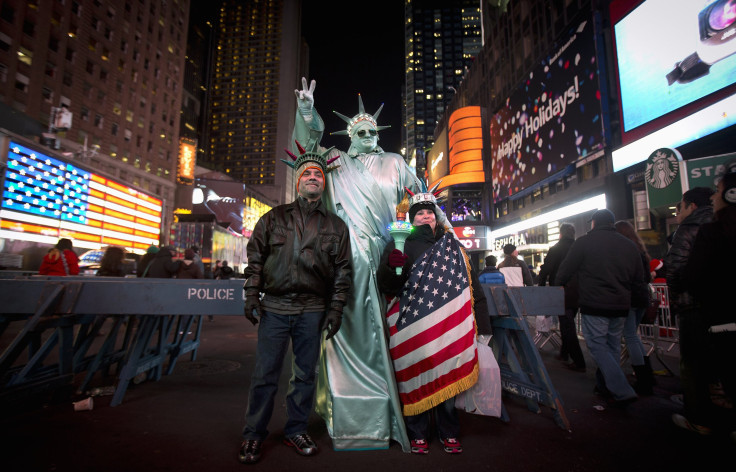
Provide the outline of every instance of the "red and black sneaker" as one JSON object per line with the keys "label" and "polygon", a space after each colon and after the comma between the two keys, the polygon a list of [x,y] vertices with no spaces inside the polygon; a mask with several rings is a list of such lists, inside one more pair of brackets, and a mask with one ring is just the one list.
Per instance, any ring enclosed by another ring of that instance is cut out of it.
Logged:
{"label": "red and black sneaker", "polygon": [[463,452],[462,446],[457,438],[446,438],[441,440],[444,447],[444,452],[451,454],[458,454]]}
{"label": "red and black sneaker", "polygon": [[311,456],[317,453],[318,449],[316,445],[309,435],[304,433],[288,437],[284,439],[284,444],[295,448],[297,453],[304,456]]}
{"label": "red and black sneaker", "polygon": [[428,449],[428,442],[424,439],[415,439],[410,441],[411,449],[411,453],[416,454],[428,454],[429,450]]}

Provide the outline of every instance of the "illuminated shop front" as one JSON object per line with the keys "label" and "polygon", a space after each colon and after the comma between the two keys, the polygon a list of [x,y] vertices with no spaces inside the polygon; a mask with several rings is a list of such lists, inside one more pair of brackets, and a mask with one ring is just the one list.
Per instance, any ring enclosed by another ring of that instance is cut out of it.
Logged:
{"label": "illuminated shop front", "polygon": [[593,211],[607,207],[605,194],[599,194],[565,206],[547,211],[541,214],[513,224],[490,231],[489,239],[490,243],[488,253],[496,256],[500,262],[503,258],[503,247],[509,243],[515,245],[527,264],[531,264],[536,271],[543,262],[549,247],[553,246],[559,239],[559,225],[564,222],[572,223],[576,229],[576,237],[586,233],[590,228],[588,220]]}

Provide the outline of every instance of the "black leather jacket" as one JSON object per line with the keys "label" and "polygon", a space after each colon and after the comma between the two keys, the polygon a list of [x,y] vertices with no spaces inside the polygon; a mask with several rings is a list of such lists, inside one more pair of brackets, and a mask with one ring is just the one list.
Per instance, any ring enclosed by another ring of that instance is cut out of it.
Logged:
{"label": "black leather jacket", "polygon": [[689,259],[692,247],[699,229],[702,224],[712,221],[713,211],[713,206],[704,206],[695,209],[692,214],[688,215],[678,227],[673,236],[672,240],[672,244],[664,260],[665,275],[669,291],[670,301],[676,305],[690,303],[689,297],[685,295],[686,289],[685,285],[683,281],[685,268]]}
{"label": "black leather jacket", "polygon": [[337,215],[328,212],[321,200],[311,204],[299,196],[294,202],[273,208],[257,222],[247,246],[248,265],[244,271],[246,296],[264,292],[263,305],[265,309],[282,308],[273,311],[285,314],[297,314],[304,311],[330,308],[342,312],[352,282],[351,253],[347,226]]}

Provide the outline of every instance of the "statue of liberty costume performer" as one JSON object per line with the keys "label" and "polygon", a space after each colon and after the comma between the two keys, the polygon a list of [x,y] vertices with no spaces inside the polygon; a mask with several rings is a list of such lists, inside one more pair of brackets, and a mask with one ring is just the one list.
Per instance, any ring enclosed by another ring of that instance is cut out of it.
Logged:
{"label": "statue of liberty costume performer", "polygon": [[[388,127],[377,125],[377,118],[383,106],[373,115],[365,112],[362,100],[359,95],[359,113],[352,118],[336,113],[348,124],[347,129],[332,134],[349,135],[352,144],[347,152],[333,150],[329,157],[339,156],[340,167],[326,176],[326,190],[322,198],[328,209],[341,217],[349,228],[352,254],[353,274],[353,288],[344,310],[342,327],[335,337],[324,343],[320,361],[315,410],[325,419],[335,450],[388,449],[390,440],[398,441],[405,453],[410,450],[391,359],[388,350],[388,337],[385,325],[387,301],[378,289],[376,273],[385,246],[391,239],[387,227],[395,219],[396,207],[402,199],[406,188],[418,192],[423,191],[423,185],[400,155],[383,151],[377,144],[377,132]],[[324,122],[314,107],[314,79],[307,88],[307,80],[302,78],[303,90],[295,90],[298,104],[293,138],[309,150],[317,151],[324,129]],[[443,224],[449,226],[446,217]]]}

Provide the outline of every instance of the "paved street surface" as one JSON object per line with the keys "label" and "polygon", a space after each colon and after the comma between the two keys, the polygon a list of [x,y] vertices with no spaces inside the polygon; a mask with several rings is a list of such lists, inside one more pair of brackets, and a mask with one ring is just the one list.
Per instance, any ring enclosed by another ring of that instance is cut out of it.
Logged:
{"label": "paved street surface", "polygon": [[[505,399],[511,422],[461,413],[463,454],[451,456],[444,452],[436,439],[430,443],[430,452],[426,457],[403,453],[397,443],[383,451],[335,451],[322,421],[314,415],[309,431],[321,449],[317,456],[303,458],[281,443],[287,375],[282,376],[282,387],[261,462],[254,466],[241,465],[237,458],[250,374],[253,368],[256,330],[242,317],[218,317],[213,321],[204,321],[201,346],[195,363],[188,356],[180,358],[173,375],[131,386],[120,406],[110,407],[111,396],[95,397],[92,411],[75,412],[70,401],[84,398],[30,400],[25,404],[3,409],[0,424],[1,471],[126,471],[228,471],[254,469],[277,471],[318,471],[347,470],[351,472],[400,470],[455,471],[664,471],[707,470],[717,464],[717,470],[733,470],[736,445],[724,436],[704,438],[674,427],[669,416],[679,408],[670,397],[678,392],[679,382],[677,375],[658,375],[655,396],[642,398],[624,410],[599,407],[604,403],[592,393],[594,372],[590,361],[587,373],[569,371],[554,358],[554,349],[548,345],[540,349],[548,371],[563,400],[572,431],[559,429],[546,406],[540,414],[531,413],[521,401]],[[661,358],[677,374],[677,358],[670,355]],[[112,380],[96,377],[92,386],[107,386]],[[666,371],[658,360],[653,361],[655,370]]]}

